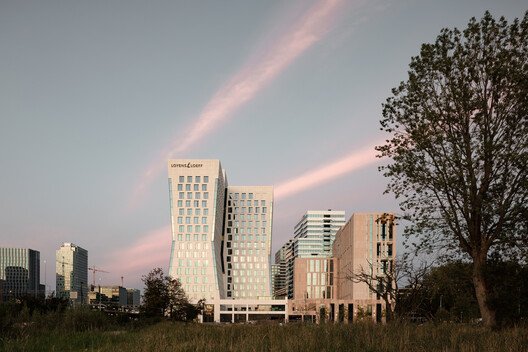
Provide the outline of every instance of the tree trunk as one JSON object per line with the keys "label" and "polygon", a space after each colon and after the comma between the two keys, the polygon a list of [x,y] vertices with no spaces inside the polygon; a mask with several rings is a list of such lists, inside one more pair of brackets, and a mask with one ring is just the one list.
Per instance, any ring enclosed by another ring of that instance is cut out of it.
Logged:
{"label": "tree trunk", "polygon": [[485,258],[475,258],[473,264],[473,270],[472,275],[473,283],[477,300],[483,323],[486,327],[493,328],[497,327],[496,315],[496,311],[490,304],[490,294],[486,280],[485,275],[485,271],[487,263]]}
{"label": "tree trunk", "polygon": [[392,321],[392,308],[391,304],[389,300],[386,300],[386,308],[385,306],[386,314],[386,322],[388,322]]}

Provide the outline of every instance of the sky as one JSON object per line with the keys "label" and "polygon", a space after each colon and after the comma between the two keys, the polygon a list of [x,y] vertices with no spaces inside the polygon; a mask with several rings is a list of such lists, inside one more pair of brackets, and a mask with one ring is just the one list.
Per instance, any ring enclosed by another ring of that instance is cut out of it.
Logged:
{"label": "sky", "polygon": [[32,248],[41,252],[41,280],[50,292],[55,286],[55,250],[64,242],[73,242],[89,251],[89,264],[109,272],[97,274],[97,283],[107,285],[123,283],[128,287],[142,288],[141,277],[156,266],[168,270],[170,245],[168,188],[166,162],[168,158],[220,159],[231,185],[274,185],[275,191],[272,255],[293,234],[293,227],[307,210],[346,210],[347,218],[354,212],[383,211],[399,213],[398,202],[389,194],[384,194],[387,181],[377,169],[381,162],[373,148],[388,138],[379,131],[381,105],[400,81],[405,80],[411,57],[418,54],[421,43],[433,42],[442,28],[464,28],[471,17],[481,18],[486,10],[510,20],[521,17],[528,8],[523,0],[457,0],[345,0],[117,1],[40,1],[0,0],[0,246]]}

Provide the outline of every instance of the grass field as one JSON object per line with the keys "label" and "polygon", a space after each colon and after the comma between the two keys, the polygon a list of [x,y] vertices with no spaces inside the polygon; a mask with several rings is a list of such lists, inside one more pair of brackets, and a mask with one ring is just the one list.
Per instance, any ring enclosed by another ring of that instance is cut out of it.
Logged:
{"label": "grass field", "polygon": [[359,324],[347,325],[309,325],[291,324],[283,326],[275,325],[204,325],[163,322],[150,326],[132,329],[113,329],[109,330],[89,329],[82,331],[56,329],[32,331],[31,327],[23,328],[16,336],[1,340],[0,349],[7,351],[196,351],[436,351],[446,352],[451,351],[528,351],[528,329],[524,327],[511,328],[498,331],[489,331],[482,327],[448,324],[426,324],[420,326],[394,323],[387,325]]}

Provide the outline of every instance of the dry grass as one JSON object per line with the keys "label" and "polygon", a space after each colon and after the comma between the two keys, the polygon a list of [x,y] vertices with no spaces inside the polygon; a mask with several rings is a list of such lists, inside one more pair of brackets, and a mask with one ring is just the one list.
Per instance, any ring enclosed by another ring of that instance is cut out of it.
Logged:
{"label": "dry grass", "polygon": [[7,351],[195,351],[426,351],[459,352],[488,351],[528,351],[528,329],[524,327],[516,327],[493,332],[481,327],[449,324],[426,324],[421,326],[402,324],[379,325],[367,324],[341,325],[309,325],[291,324],[283,326],[275,325],[209,325],[183,324],[165,322],[137,330],[101,331],[86,331],[78,332],[53,330],[47,333],[40,332],[33,334],[29,333],[14,339],[6,340],[0,347]]}

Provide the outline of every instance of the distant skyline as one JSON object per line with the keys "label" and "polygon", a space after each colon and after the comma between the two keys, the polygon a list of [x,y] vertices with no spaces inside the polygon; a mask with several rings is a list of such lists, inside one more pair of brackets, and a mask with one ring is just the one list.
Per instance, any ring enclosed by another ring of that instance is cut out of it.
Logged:
{"label": "distant skyline", "polygon": [[382,195],[387,182],[377,170],[379,163],[373,148],[387,137],[379,132],[381,105],[400,81],[405,80],[411,56],[418,55],[421,43],[434,41],[443,27],[464,29],[470,17],[481,18],[487,9],[494,17],[505,16],[509,21],[523,16],[528,7],[524,1],[452,0],[439,2],[431,0],[328,0],[197,2],[167,1],[0,1],[0,162],[0,247],[25,247],[40,251],[42,281],[46,275],[48,290],[54,289],[55,252],[63,242],[72,242],[88,250],[89,263],[110,272],[98,275],[102,284],[120,284],[122,275],[126,287],[144,288],[139,278],[157,265],[167,271],[170,251],[169,212],[166,161],[170,158],[200,158],[219,159],[226,170],[229,184],[275,186],[273,253],[293,234],[293,226],[307,210],[345,209],[347,220],[353,212],[380,211],[400,212],[392,195]]}

